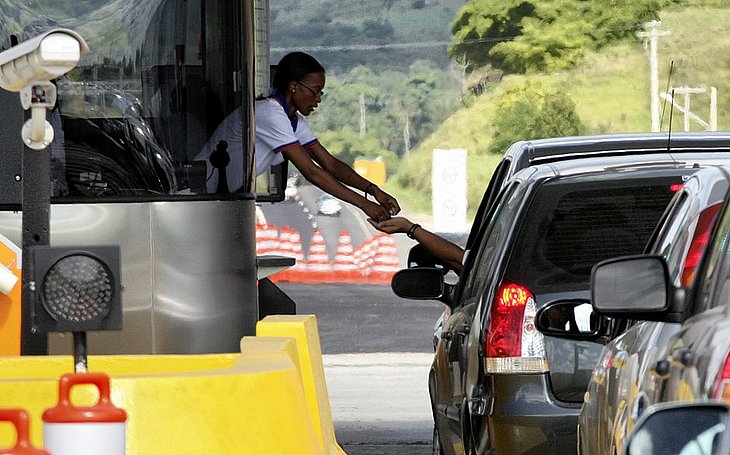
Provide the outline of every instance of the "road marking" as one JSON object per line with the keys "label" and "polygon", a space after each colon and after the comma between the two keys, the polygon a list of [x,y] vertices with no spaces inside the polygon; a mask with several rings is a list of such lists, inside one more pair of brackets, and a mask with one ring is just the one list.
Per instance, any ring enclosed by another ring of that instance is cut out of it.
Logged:
{"label": "road marking", "polygon": [[430,367],[434,354],[425,353],[365,353],[322,355],[333,418],[334,422],[372,422],[376,421],[431,422],[432,418],[427,382]]}

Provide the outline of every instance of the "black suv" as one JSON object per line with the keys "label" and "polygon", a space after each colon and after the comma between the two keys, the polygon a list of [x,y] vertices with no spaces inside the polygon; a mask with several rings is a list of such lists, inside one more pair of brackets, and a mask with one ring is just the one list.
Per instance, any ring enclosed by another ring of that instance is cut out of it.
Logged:
{"label": "black suv", "polygon": [[602,348],[599,340],[568,340],[544,335],[535,329],[534,318],[539,308],[556,300],[575,299],[586,315],[580,321],[566,317],[565,324],[592,324],[589,289],[591,267],[599,261],[616,256],[641,253],[673,194],[699,166],[726,161],[730,138],[726,135],[686,135],[667,137],[633,135],[594,137],[572,141],[574,147],[565,146],[564,155],[529,165],[504,181],[500,192],[471,229],[469,252],[457,286],[446,285],[441,269],[414,268],[398,272],[391,283],[400,297],[441,299],[449,308],[428,379],[434,418],[434,453],[565,454],[576,452],[576,423],[586,386]]}

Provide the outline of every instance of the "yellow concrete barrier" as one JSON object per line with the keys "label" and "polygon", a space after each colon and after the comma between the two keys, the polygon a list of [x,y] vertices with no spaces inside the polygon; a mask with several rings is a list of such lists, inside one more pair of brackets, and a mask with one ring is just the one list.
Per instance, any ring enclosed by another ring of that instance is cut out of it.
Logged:
{"label": "yellow concrete barrier", "polygon": [[[313,316],[299,316],[283,320],[271,315],[259,324],[257,337],[243,337],[241,354],[105,356],[89,356],[89,371],[104,372],[110,376],[113,403],[127,411],[127,455],[202,454],[304,454],[344,454],[335,439],[323,370],[316,320]],[[31,441],[37,446],[42,446],[42,412],[57,403],[57,377],[74,370],[71,356],[42,356],[38,357],[0,357],[0,408],[18,407],[26,409],[31,416]],[[84,385],[73,388],[72,401],[78,405],[94,404],[98,398],[96,387]],[[0,425],[0,447],[11,447],[16,439],[13,427]]]}
{"label": "yellow concrete barrier", "polygon": [[317,434],[327,454],[345,454],[343,450],[336,441],[324,371],[319,334],[315,315],[273,315],[265,318],[257,323],[256,334],[258,338],[269,337],[293,337],[296,341],[296,348],[298,353],[301,375],[306,399]]}

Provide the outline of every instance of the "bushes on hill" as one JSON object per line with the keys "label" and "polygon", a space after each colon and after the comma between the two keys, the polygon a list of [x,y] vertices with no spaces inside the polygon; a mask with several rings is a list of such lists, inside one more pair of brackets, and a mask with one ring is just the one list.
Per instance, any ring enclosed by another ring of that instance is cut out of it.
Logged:
{"label": "bushes on hill", "polygon": [[519,140],[527,140],[550,137],[578,135],[584,134],[585,128],[577,115],[573,101],[565,94],[553,89],[546,84],[534,81],[528,81],[511,86],[497,101],[495,107],[494,126],[495,132],[490,145],[490,152],[500,154],[504,153],[511,144]]}

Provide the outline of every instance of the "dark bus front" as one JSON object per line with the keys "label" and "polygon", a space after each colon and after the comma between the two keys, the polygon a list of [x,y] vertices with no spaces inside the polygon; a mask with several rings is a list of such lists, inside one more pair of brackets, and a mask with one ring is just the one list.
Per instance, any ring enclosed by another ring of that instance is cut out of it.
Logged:
{"label": "dark bus front", "polygon": [[[91,49],[68,75],[57,80],[58,104],[47,116],[56,133],[52,145],[44,153],[50,154],[50,245],[121,245],[124,319],[122,331],[89,334],[89,350],[93,353],[193,353],[238,351],[241,336],[253,334],[258,317],[256,279],[254,165],[253,161],[254,35],[253,2],[241,0],[91,0],[82,2],[39,0],[32,4],[0,0],[0,38],[4,49],[58,26],[79,32]],[[4,159],[0,173],[0,233],[20,246],[22,190],[22,145],[19,128],[25,115],[16,93],[1,92],[5,121],[0,126]],[[49,338],[49,353],[71,352],[70,336],[54,335]],[[218,126],[229,116],[236,120],[222,142]]]}

